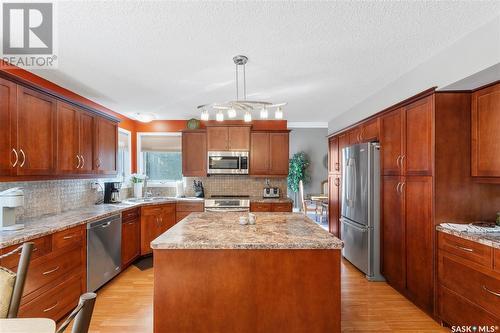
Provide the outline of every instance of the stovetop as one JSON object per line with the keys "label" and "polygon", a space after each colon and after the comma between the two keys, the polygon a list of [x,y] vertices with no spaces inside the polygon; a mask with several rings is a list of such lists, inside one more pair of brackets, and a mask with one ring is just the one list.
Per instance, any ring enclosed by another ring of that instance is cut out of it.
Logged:
{"label": "stovetop", "polygon": [[205,206],[210,208],[215,207],[232,207],[230,208],[237,207],[249,207],[250,203],[249,196],[245,195],[214,195],[209,198],[205,199]]}
{"label": "stovetop", "polygon": [[248,195],[213,195],[208,198],[213,199],[228,199],[226,198],[235,199],[247,199],[251,197]]}

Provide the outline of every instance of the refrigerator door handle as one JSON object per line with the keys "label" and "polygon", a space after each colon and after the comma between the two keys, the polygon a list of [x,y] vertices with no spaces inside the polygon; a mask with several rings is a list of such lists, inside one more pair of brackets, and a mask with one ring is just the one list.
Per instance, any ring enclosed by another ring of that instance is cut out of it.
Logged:
{"label": "refrigerator door handle", "polygon": [[353,224],[353,223],[346,221],[348,220],[342,219],[341,222],[352,228],[362,232],[367,232],[368,230],[368,228],[359,227],[359,226]]}

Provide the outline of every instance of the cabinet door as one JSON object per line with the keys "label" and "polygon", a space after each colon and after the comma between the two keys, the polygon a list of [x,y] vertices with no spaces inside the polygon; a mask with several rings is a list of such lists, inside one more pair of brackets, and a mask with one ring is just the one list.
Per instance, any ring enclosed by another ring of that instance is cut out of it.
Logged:
{"label": "cabinet door", "polygon": [[269,174],[270,162],[269,151],[270,153],[269,140],[269,132],[252,132],[251,135],[250,163],[250,169],[249,171],[251,175],[265,175]]}
{"label": "cabinet door", "polygon": [[330,175],[328,178],[329,194],[328,192],[329,202],[329,207],[328,205],[329,213],[329,231],[337,237],[340,237],[340,229],[339,225],[340,211],[340,204],[339,200],[340,196],[340,175]]}
{"label": "cabinet door", "polygon": [[255,202],[251,202],[250,205],[250,211],[253,212],[271,212],[272,210],[271,203]]}
{"label": "cabinet door", "polygon": [[402,187],[405,197],[405,207],[406,229],[405,233],[406,249],[406,287],[409,298],[416,304],[428,312],[432,314],[433,304],[433,245],[432,236],[433,232],[432,211],[432,177],[405,177]]}
{"label": "cabinet door", "polygon": [[287,202],[285,203],[275,203],[271,204],[271,211],[274,212],[292,212],[293,209],[292,204],[291,202]]}
{"label": "cabinet door", "polygon": [[402,109],[397,109],[380,118],[380,123],[381,165],[382,175],[402,175],[401,162],[403,154],[405,132],[404,134],[405,115]]}
{"label": "cabinet door", "polygon": [[206,132],[182,132],[182,170],[183,176],[187,177],[206,176],[207,172],[207,159],[206,136]]}
{"label": "cabinet door", "polygon": [[472,176],[485,177],[500,177],[500,83],[496,85],[482,89],[473,93],[472,97],[471,128],[472,126],[471,166]]}
{"label": "cabinet door", "polygon": [[329,160],[328,169],[330,174],[335,174],[340,173],[339,152],[339,142],[338,137],[333,137],[329,139]]}
{"label": "cabinet door", "polygon": [[140,220],[136,218],[131,220],[125,221],[122,224],[122,248],[121,252],[122,256],[122,269],[128,265],[140,255]]}
{"label": "cabinet door", "polygon": [[166,231],[176,224],[176,205],[174,204],[163,205],[160,221],[161,223],[161,229],[159,234],[160,234]]}
{"label": "cabinet door", "polygon": [[229,149],[228,142],[228,127],[224,126],[216,126],[212,127],[207,127],[207,151],[225,151]]}
{"label": "cabinet door", "polygon": [[384,176],[382,182],[382,215],[381,213],[382,223],[381,241],[382,247],[382,273],[390,285],[402,292],[405,287],[405,249],[404,245],[405,233],[403,209],[404,201],[404,193],[400,190],[402,182],[399,176]]}
{"label": "cabinet door", "polygon": [[270,149],[270,153],[269,161],[270,167],[269,174],[272,175],[287,176],[289,167],[289,133],[269,133]]}
{"label": "cabinet door", "polygon": [[362,142],[366,142],[377,141],[379,138],[379,118],[378,118],[371,120],[361,125],[360,141]]}
{"label": "cabinet door", "polygon": [[80,111],[68,104],[59,101],[57,104],[57,169],[59,174],[70,174],[77,173],[82,163],[81,158],[79,155],[79,127]]}
{"label": "cabinet door", "polygon": [[16,84],[6,80],[0,79],[0,176],[6,176],[15,175],[17,165],[19,161],[19,155],[16,144],[17,124],[17,115]]}
{"label": "cabinet door", "polygon": [[27,88],[18,86],[18,119],[17,134],[18,148],[20,163],[18,167],[17,173],[21,175],[54,175],[56,168],[56,128],[57,104],[55,100],[47,96]]}
{"label": "cabinet door", "polygon": [[360,128],[358,127],[353,129],[348,132],[349,142],[350,145],[356,144],[360,142],[361,137],[359,136],[361,135]]}
{"label": "cabinet door", "polygon": [[81,159],[80,172],[88,174],[93,172],[94,168],[93,162],[94,158],[94,138],[95,120],[95,116],[92,115],[84,111],[80,111],[79,130],[79,152]]}
{"label": "cabinet door", "polygon": [[249,125],[244,127],[228,127],[228,140],[229,150],[234,151],[250,151],[250,129]]}
{"label": "cabinet door", "polygon": [[405,175],[432,175],[433,159],[433,96],[429,96],[413,103],[405,107],[406,119],[406,148],[401,160],[401,164]]}
{"label": "cabinet door", "polygon": [[141,208],[141,230],[140,234],[141,242],[141,255],[145,255],[151,253],[150,243],[160,234],[162,229],[161,225],[162,207],[160,206],[146,206]]}
{"label": "cabinet door", "polygon": [[117,123],[103,118],[98,117],[96,121],[96,149],[95,168],[99,174],[107,174],[111,175],[117,173],[117,160],[118,128]]}

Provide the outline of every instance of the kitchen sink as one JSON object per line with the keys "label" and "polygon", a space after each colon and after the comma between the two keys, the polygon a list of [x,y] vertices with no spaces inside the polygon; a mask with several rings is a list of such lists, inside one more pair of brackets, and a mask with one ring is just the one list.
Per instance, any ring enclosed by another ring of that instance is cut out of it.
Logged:
{"label": "kitchen sink", "polygon": [[191,200],[198,199],[200,198],[192,197],[182,197],[182,198],[163,196],[156,196],[158,197],[138,198],[131,198],[124,200],[124,203],[132,203],[130,204],[137,203],[144,203],[149,202],[164,201],[173,200],[171,201]]}

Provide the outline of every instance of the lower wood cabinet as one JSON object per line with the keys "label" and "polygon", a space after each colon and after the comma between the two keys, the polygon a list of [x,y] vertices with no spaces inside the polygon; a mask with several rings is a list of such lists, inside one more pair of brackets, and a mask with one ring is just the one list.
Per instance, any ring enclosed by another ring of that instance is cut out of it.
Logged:
{"label": "lower wood cabinet", "polygon": [[497,325],[500,321],[500,273],[494,269],[494,248],[444,233],[438,232],[438,315],[442,321],[449,325],[459,325],[484,326]]}
{"label": "lower wood cabinet", "polygon": [[250,205],[250,211],[253,212],[292,212],[293,207],[291,202],[275,202],[271,203],[261,202],[251,202]]}
{"label": "lower wood cabinet", "polygon": [[122,246],[121,250],[122,264],[122,270],[132,263],[136,259],[140,256],[141,250],[141,241],[140,237],[141,227],[140,212],[140,208],[135,208],[122,212]]}
{"label": "lower wood cabinet", "polygon": [[[86,233],[85,226],[83,225],[32,240],[34,247],[27,276],[19,313],[19,317],[29,317],[50,318],[56,321],[60,320],[77,305],[80,295],[86,292]],[[19,255],[12,255],[1,260],[0,265],[15,271],[17,268]],[[6,253],[18,247],[19,244],[0,250],[0,253]]]}
{"label": "lower wood cabinet", "polygon": [[150,246],[151,241],[170,228],[176,223],[176,203],[168,203],[165,204],[146,206],[141,207],[141,255],[152,254],[152,250]]}
{"label": "lower wood cabinet", "polygon": [[180,221],[186,217],[190,214],[194,212],[203,212],[204,210],[204,203],[203,201],[199,202],[185,201],[179,201],[176,205],[176,223]]}
{"label": "lower wood cabinet", "polygon": [[340,175],[338,174],[336,175],[329,175],[328,180],[328,184],[329,188],[328,192],[329,204],[328,202],[329,216],[329,232],[333,234],[337,237],[340,237],[340,202]]}

